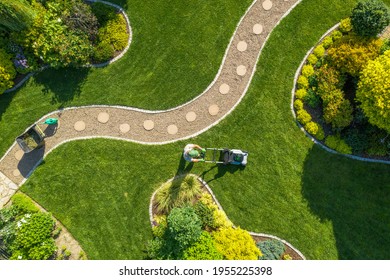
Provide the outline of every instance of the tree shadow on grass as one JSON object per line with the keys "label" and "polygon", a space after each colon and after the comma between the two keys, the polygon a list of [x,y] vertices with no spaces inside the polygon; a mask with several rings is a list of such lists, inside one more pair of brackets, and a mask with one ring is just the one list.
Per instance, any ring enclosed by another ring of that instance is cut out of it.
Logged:
{"label": "tree shadow on grass", "polygon": [[302,180],[302,190],[304,198],[308,201],[311,211],[323,221],[328,220],[332,221],[339,259],[390,259],[390,165],[371,163],[353,160],[326,152],[315,144],[306,158]]}
{"label": "tree shadow on grass", "polygon": [[35,76],[35,82],[43,86],[44,87],[42,91],[45,95],[49,94],[53,95],[52,96],[51,104],[58,104],[58,107],[61,108],[65,106],[68,102],[72,101],[75,97],[80,95],[84,84],[90,70],[90,68],[86,67],[82,67],[78,68],[66,67],[68,68],[54,69],[50,68],[40,73]]}

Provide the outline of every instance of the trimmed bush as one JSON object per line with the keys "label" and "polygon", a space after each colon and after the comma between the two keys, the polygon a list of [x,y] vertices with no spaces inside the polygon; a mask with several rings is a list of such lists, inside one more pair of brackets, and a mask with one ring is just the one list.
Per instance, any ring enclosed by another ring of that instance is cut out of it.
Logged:
{"label": "trimmed bush", "polygon": [[312,118],[311,117],[310,115],[306,110],[302,109],[297,111],[297,120],[303,125],[304,125],[309,122],[310,122]]}
{"label": "trimmed bush", "polygon": [[216,249],[223,255],[225,259],[230,260],[257,260],[262,254],[260,250],[256,246],[255,242],[248,232],[239,228],[222,228],[222,229],[213,233]]}
{"label": "trimmed bush", "polygon": [[13,206],[17,208],[20,214],[33,213],[39,212],[39,209],[33,202],[29,197],[22,193],[19,193],[19,192],[14,195],[13,195],[11,199],[12,203]]}
{"label": "trimmed bush", "polygon": [[341,139],[339,135],[329,135],[325,140],[325,145],[329,146],[328,147],[337,151],[344,154],[352,154],[352,149],[345,141]]}
{"label": "trimmed bush", "polygon": [[307,89],[309,85],[308,79],[304,76],[303,75],[299,76],[299,77],[297,81],[297,85],[298,89]]}
{"label": "trimmed bush", "polygon": [[294,102],[294,106],[295,110],[298,110],[296,111],[303,109],[304,105],[302,101],[300,99],[296,99]]}
{"label": "trimmed bush", "polygon": [[100,26],[104,25],[105,24],[110,20],[111,20],[115,19],[117,12],[115,8],[111,6],[99,2],[95,2],[91,4],[91,8],[93,13],[96,17],[98,21]]}
{"label": "trimmed bush", "polygon": [[257,243],[257,247],[259,248],[263,255],[258,259],[262,260],[279,260],[284,252],[285,251],[285,247],[283,243],[281,241],[272,239],[273,240],[268,240],[260,242]]}
{"label": "trimmed bush", "polygon": [[186,260],[223,260],[223,256],[217,250],[215,246],[215,243],[211,235],[207,232],[203,231],[198,241],[191,246],[186,249],[183,253],[183,259]]}
{"label": "trimmed bush", "polygon": [[345,99],[341,90],[337,89],[332,91],[327,94],[322,96],[324,102],[323,107],[323,115],[324,119],[327,123],[331,123],[334,129],[339,129],[347,127],[351,123],[353,119],[353,109],[349,100]]}
{"label": "trimmed bush", "polygon": [[307,123],[306,123],[304,127],[308,133],[313,135],[314,136],[316,135],[318,131],[318,126],[319,128],[318,124],[312,121],[311,121]]}
{"label": "trimmed bush", "polygon": [[304,100],[308,106],[312,107],[310,108],[315,108],[319,106],[321,102],[320,97],[311,89],[310,88],[307,92],[307,94],[304,99]]}
{"label": "trimmed bush", "polygon": [[374,125],[385,130],[390,134],[390,66],[390,49],[373,61],[369,61],[363,71],[358,85],[358,89],[356,94],[356,98],[361,104],[360,106],[367,117],[369,122]]}
{"label": "trimmed bush", "polygon": [[307,94],[307,93],[306,89],[298,89],[295,93],[295,97],[298,99],[304,99]]}
{"label": "trimmed bush", "polygon": [[345,79],[342,74],[338,70],[331,66],[327,64],[323,64],[317,71],[317,75],[318,87],[317,92],[324,100],[323,96],[337,89],[342,89],[345,83]]}
{"label": "trimmed bush", "polygon": [[360,1],[355,7],[352,11],[351,17],[351,21],[353,28],[354,32],[360,36],[369,37],[375,37],[385,29],[390,23],[390,15],[388,7],[381,1],[377,0],[370,0],[364,2]]}
{"label": "trimmed bush", "polygon": [[325,53],[325,49],[323,45],[321,44],[319,45],[313,50],[313,54],[318,58],[322,58],[323,57]]}
{"label": "trimmed bush", "polygon": [[340,32],[342,31],[336,30],[334,31],[333,31],[331,35],[333,42],[335,42],[342,38],[343,36],[344,35]]}
{"label": "trimmed bush", "polygon": [[16,76],[16,71],[11,59],[12,59],[12,56],[5,51],[4,49],[0,49],[0,94],[1,94],[6,90],[13,87],[14,84],[13,80]]}
{"label": "trimmed bush", "polygon": [[346,34],[350,32],[352,29],[351,18],[347,17],[349,18],[346,18],[340,21],[339,29],[342,33]]}
{"label": "trimmed bush", "polygon": [[307,59],[307,60],[309,64],[314,65],[318,62],[318,58],[313,54],[310,54]]}
{"label": "trimmed bush", "polygon": [[307,78],[308,78],[314,74],[314,69],[312,65],[308,64],[309,65],[304,65],[302,68],[302,75],[306,77]]}
{"label": "trimmed bush", "polygon": [[324,38],[322,42],[323,47],[326,49],[327,49],[333,44],[333,40],[331,36],[328,36]]}
{"label": "trimmed bush", "polygon": [[100,62],[104,62],[108,61],[114,57],[114,55],[115,51],[113,46],[108,42],[106,41],[102,41],[95,47],[94,48],[94,54],[93,56],[95,61]]}
{"label": "trimmed bush", "polygon": [[319,124],[318,126],[318,130],[315,136],[316,136],[317,139],[321,141],[325,138],[325,133],[323,129]]}
{"label": "trimmed bush", "polygon": [[99,28],[98,34],[98,38],[99,42],[105,41],[113,46],[114,50],[119,51],[123,50],[126,46],[128,41],[129,35],[127,32],[127,26],[125,18],[120,14],[116,14],[115,18],[108,21],[103,27]]}

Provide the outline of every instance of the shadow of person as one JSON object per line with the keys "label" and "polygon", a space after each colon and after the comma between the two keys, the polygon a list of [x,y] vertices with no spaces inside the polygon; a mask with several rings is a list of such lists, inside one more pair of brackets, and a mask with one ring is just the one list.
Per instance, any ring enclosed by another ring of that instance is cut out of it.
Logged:
{"label": "shadow of person", "polygon": [[194,163],[192,162],[187,162],[184,158],[182,153],[181,152],[180,157],[179,164],[176,173],[175,177],[178,176],[185,174],[190,173],[190,172],[194,166]]}
{"label": "shadow of person", "polygon": [[44,155],[45,149],[45,145],[41,146],[43,147],[34,150],[28,153],[25,153],[22,158],[19,162],[17,167],[23,177],[27,178],[31,173],[38,165],[42,160]]}

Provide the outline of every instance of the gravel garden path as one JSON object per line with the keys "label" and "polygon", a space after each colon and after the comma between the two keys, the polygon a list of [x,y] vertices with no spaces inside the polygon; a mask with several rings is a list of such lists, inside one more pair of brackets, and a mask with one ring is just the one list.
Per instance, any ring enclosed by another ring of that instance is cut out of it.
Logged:
{"label": "gravel garden path", "polygon": [[255,0],[240,20],[228,46],[219,70],[214,80],[205,91],[196,98],[187,103],[172,109],[161,111],[148,111],[129,107],[107,106],[90,106],[70,108],[53,112],[41,118],[36,123],[42,122],[46,119],[53,117],[59,119],[58,127],[49,126],[45,128],[46,139],[44,147],[25,154],[15,142],[0,160],[0,208],[7,203],[18,188],[29,176],[47,154],[60,145],[73,140],[93,138],[109,138],[130,141],[145,144],[163,144],[193,137],[202,133],[218,123],[231,112],[240,102],[246,93],[256,69],[256,65],[262,49],[271,31],[290,10],[297,4],[299,0]]}

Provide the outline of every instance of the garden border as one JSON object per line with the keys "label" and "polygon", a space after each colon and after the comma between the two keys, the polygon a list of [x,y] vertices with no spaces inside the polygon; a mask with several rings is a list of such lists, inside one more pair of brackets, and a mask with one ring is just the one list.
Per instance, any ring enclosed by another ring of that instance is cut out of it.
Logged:
{"label": "garden border", "polygon": [[390,161],[384,160],[372,159],[354,155],[344,154],[330,148],[319,141],[315,137],[308,133],[305,129],[299,122],[297,119],[294,107],[294,101],[297,81],[301,72],[302,68],[304,65],[308,57],[313,51],[316,46],[328,35],[339,27],[340,23],[338,23],[326,31],[324,34],[312,48],[307,52],[298,68],[295,74],[294,79],[293,87],[291,93],[291,99],[290,108],[293,116],[298,126],[303,133],[313,142],[318,145],[323,149],[330,153],[343,156],[348,158],[365,162],[377,163],[390,164]]}
{"label": "garden border", "polygon": [[[151,197],[149,207],[149,218],[151,226],[153,227],[154,225],[152,209],[153,205],[153,201],[156,194],[160,189],[163,185],[163,184],[171,182],[175,179],[186,176],[192,176],[194,177],[205,187],[212,197],[214,201],[220,210],[224,212],[228,220],[231,222],[231,221],[224,210],[206,181],[205,181],[200,177],[194,174],[188,173],[190,174],[181,174],[173,177],[162,184],[154,191]],[[295,247],[285,240],[273,235],[261,233],[257,233],[248,231],[249,234],[255,236],[268,238],[277,240],[281,242],[285,245],[290,248],[294,251],[304,260],[306,260],[305,256],[297,249]],[[234,228],[237,228],[236,227],[232,221],[232,223]]]}

